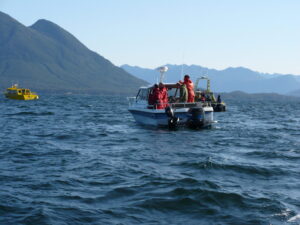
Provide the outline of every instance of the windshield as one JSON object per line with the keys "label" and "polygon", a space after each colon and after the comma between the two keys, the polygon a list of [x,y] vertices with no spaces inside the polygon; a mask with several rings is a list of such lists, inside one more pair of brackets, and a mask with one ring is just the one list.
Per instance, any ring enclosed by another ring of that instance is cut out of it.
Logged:
{"label": "windshield", "polygon": [[148,88],[142,88],[144,89],[140,89],[139,92],[137,96],[137,100],[148,100],[149,90]]}
{"label": "windshield", "polygon": [[10,94],[17,94],[17,90],[7,90],[7,93]]}

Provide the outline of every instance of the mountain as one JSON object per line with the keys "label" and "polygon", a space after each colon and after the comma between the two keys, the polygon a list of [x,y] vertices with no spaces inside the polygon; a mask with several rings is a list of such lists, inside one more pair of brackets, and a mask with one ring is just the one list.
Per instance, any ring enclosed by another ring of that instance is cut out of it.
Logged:
{"label": "mountain", "polygon": [[253,93],[251,94],[239,91],[235,91],[233,92],[221,93],[217,93],[221,95],[223,101],[228,102],[233,100],[235,101],[239,100],[243,105],[245,102],[252,101],[260,101],[269,102],[274,101],[279,102],[279,101],[283,103],[283,104],[289,102],[299,102],[300,104],[300,97],[298,96],[291,96],[283,95],[275,93]]}
{"label": "mountain", "polygon": [[298,90],[291,91],[289,94],[289,95],[296,96],[300,96],[300,89],[296,89]]}
{"label": "mountain", "polygon": [[[246,68],[241,67],[233,68],[228,68],[224,70],[220,70],[210,69],[195,65],[175,65],[167,64],[169,70],[165,73],[166,82],[176,82],[182,78],[181,74],[189,74],[193,80],[204,75],[209,77],[211,81],[212,90],[219,92],[224,92],[241,91],[249,93],[270,93],[289,94],[293,91],[300,89],[300,81],[299,76],[278,74],[268,74],[256,72]],[[148,69],[135,66],[123,65],[123,69],[139,78],[147,81],[150,83],[156,82],[159,74],[155,69]]]}
{"label": "mountain", "polygon": [[43,19],[38,21],[30,27],[26,27],[11,17],[4,13],[0,12],[0,88],[3,89],[11,85],[12,82],[17,82],[23,87],[33,88],[33,90],[54,91],[58,92],[62,91],[81,92],[110,93],[114,94],[131,93],[135,93],[138,87],[145,84],[146,82],[133,76],[121,68],[115,66],[108,60],[96,53],[90,50],[71,34],[57,25],[49,21]]}

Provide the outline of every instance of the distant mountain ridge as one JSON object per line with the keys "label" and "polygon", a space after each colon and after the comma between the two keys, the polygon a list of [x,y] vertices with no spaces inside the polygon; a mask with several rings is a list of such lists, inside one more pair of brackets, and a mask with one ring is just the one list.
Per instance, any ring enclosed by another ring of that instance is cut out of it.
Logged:
{"label": "distant mountain ridge", "polygon": [[[295,94],[300,87],[300,76],[279,74],[268,74],[256,72],[246,68],[241,67],[233,68],[229,68],[222,70],[209,69],[198,65],[177,65],[167,64],[169,69],[166,73],[166,82],[176,82],[180,79],[182,79],[181,74],[189,74],[193,80],[201,76],[208,76],[211,80],[212,90],[219,92],[223,92],[242,91],[248,93],[268,93],[291,94],[289,95]],[[128,72],[141,79],[145,80],[150,83],[156,82],[159,74],[155,69],[148,69],[135,66],[125,65],[120,66]]]}
{"label": "distant mountain ridge", "polygon": [[232,100],[237,100],[241,101],[241,104],[245,104],[243,103],[251,100],[254,101],[268,101],[266,102],[272,101],[276,101],[276,102],[280,101],[284,103],[289,102],[294,102],[296,101],[300,103],[300,96],[291,96],[283,95],[275,93],[253,93],[251,94],[239,91],[233,91],[235,92],[217,93],[220,94],[222,96],[222,100],[226,102]]}
{"label": "distant mountain ridge", "polygon": [[90,50],[71,34],[57,25],[49,21],[43,19],[39,20],[30,27],[26,27],[5,13],[0,12],[0,88],[3,89],[8,87],[13,82],[18,82],[21,86],[39,90],[61,92],[59,91],[107,93],[119,94],[126,93],[135,93],[138,87],[145,84],[146,82],[133,76],[121,68],[114,65],[108,60],[96,53]]}

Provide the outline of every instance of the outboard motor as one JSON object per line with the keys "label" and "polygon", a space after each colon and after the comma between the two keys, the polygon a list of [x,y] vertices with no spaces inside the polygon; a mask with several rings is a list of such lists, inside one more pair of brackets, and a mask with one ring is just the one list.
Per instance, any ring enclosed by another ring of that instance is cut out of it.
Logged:
{"label": "outboard motor", "polygon": [[220,103],[216,103],[214,107],[213,108],[215,112],[222,112],[226,111],[226,106],[224,104]]}
{"label": "outboard motor", "polygon": [[174,110],[169,106],[165,108],[165,112],[168,117],[169,117],[168,121],[168,125],[169,129],[172,129],[173,130],[177,128],[179,119],[178,117],[175,117]]}
{"label": "outboard motor", "polygon": [[203,127],[204,125],[204,116],[200,119],[199,120],[200,115],[205,115],[202,108],[190,108],[188,114],[189,112],[190,117],[187,122],[187,126],[192,129],[199,129]]}

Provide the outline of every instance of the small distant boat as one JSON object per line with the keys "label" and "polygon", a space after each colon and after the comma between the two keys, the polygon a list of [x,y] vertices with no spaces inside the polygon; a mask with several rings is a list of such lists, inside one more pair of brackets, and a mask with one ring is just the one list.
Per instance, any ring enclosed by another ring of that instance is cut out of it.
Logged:
{"label": "small distant boat", "polygon": [[29,89],[21,88],[20,89],[16,83],[9,88],[8,87],[5,93],[6,98],[18,100],[35,100],[39,98],[39,96],[35,93],[30,91],[32,90]]}

